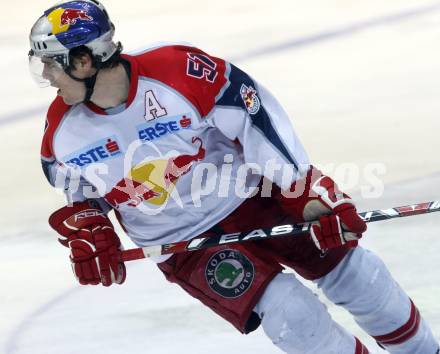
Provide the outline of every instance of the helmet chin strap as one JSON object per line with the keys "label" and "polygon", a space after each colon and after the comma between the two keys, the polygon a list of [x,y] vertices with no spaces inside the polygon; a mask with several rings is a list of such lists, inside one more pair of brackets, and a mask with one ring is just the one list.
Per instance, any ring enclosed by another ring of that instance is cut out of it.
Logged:
{"label": "helmet chin strap", "polygon": [[99,72],[99,67],[98,67],[95,73],[90,77],[82,79],[74,77],[71,73],[70,70],[66,70],[66,72],[73,80],[84,83],[86,88],[86,93],[84,99],[81,103],[86,103],[90,102],[91,96],[93,95],[95,83],[96,83],[97,76]]}

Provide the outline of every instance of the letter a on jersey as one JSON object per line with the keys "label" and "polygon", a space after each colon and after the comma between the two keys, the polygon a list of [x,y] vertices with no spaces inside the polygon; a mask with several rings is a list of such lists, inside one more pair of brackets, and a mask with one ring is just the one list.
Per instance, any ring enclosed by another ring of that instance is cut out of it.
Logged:
{"label": "letter a on jersey", "polygon": [[157,99],[156,98],[152,90],[149,90],[145,92],[145,116],[144,116],[147,121],[150,121],[163,116],[167,115],[167,112],[165,108],[161,106]]}

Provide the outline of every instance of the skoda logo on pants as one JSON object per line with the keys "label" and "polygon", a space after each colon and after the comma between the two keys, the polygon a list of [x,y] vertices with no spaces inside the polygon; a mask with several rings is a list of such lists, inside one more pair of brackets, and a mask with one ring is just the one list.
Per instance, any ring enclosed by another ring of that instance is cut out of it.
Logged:
{"label": "skoda logo on pants", "polygon": [[216,252],[209,260],[205,270],[205,276],[209,286],[214,292],[223,297],[228,298],[235,298],[241,296],[248,290],[252,283],[254,278],[254,268],[249,259],[236,250],[228,249]]}

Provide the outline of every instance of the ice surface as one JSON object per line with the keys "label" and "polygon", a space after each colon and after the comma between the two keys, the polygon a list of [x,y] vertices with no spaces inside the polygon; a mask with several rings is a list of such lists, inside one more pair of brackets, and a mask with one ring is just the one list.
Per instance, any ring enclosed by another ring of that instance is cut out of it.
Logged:
{"label": "ice surface", "polygon": [[[129,50],[153,41],[182,40],[189,41],[214,55],[235,59],[237,64],[272,90],[284,105],[313,161],[347,187],[364,210],[439,199],[440,171],[439,139],[440,123],[440,48],[440,2],[415,0],[378,1],[333,0],[260,2],[226,0],[213,4],[198,0],[182,2],[176,0],[123,2],[108,0],[106,5],[116,25],[118,38]],[[126,285],[108,288],[76,286],[68,263],[66,250],[59,246],[47,225],[47,216],[64,201],[48,186],[40,169],[39,146],[44,122],[44,109],[55,92],[35,87],[27,72],[28,30],[35,19],[50,2],[10,3],[10,15],[2,19],[0,72],[3,79],[0,89],[0,140],[3,145],[2,153],[0,233],[0,353],[11,354],[127,353],[258,354],[279,352],[259,330],[245,337],[176,287],[167,283],[152,263],[141,261],[129,264]],[[361,243],[381,255],[398,281],[416,302],[436,333],[440,337],[440,257],[440,214],[433,214],[372,224]],[[365,198],[365,187],[369,185],[365,170],[371,162],[385,167],[386,173],[380,176],[385,191],[377,198]],[[348,314],[323,299],[336,319],[374,349],[374,344],[354,323]],[[360,168],[359,180],[353,184],[346,172],[351,165]],[[125,239],[126,248],[133,246]]]}

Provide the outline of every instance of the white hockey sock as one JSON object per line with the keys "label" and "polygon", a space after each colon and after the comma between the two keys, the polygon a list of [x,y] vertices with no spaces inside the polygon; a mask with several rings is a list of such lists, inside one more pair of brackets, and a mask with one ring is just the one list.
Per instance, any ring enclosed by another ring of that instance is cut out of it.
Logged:
{"label": "white hockey sock", "polygon": [[392,354],[435,354],[438,349],[438,345],[427,324],[421,317],[417,309],[405,293],[394,280],[384,264],[377,256],[361,247],[357,247],[349,253],[339,265],[331,272],[316,282],[330,300],[335,303],[342,306],[352,313],[357,323]]}
{"label": "white hockey sock", "polygon": [[254,310],[262,319],[262,327],[266,334],[278,348],[289,354],[368,354],[368,350],[356,339],[344,329],[332,320],[324,304],[319,301],[316,295],[297,280],[293,274],[279,274],[271,282]]}

